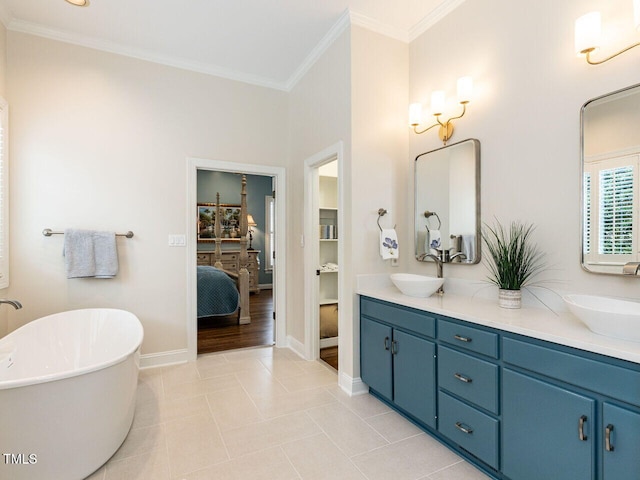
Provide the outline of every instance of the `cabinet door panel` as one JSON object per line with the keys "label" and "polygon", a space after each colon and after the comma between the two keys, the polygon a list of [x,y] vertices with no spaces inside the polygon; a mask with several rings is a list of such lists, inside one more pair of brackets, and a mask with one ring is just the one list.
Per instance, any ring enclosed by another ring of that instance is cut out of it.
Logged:
{"label": "cabinet door panel", "polygon": [[[595,404],[594,400],[576,393],[518,373],[505,369],[503,373],[502,472],[513,480],[538,480],[543,479],[584,480],[594,479],[594,470],[595,444],[594,440]],[[586,417],[583,428],[585,439],[579,439],[579,423],[582,416]]]}
{"label": "cabinet door panel", "polygon": [[392,359],[390,348],[392,337],[392,329],[389,327],[364,317],[361,317],[361,378],[368,386],[389,400],[393,400],[392,381]]}
{"label": "cabinet door panel", "polygon": [[[602,438],[604,452],[603,456],[604,480],[630,479],[640,479],[640,451],[638,447],[640,443],[640,414],[604,402],[603,407],[603,427]],[[605,429],[609,429],[609,448],[607,451],[607,433]]]}
{"label": "cabinet door panel", "polygon": [[399,406],[429,426],[435,428],[436,404],[435,369],[435,343],[394,329],[393,336],[394,344],[393,348],[394,356],[393,364],[394,378],[394,402]]}

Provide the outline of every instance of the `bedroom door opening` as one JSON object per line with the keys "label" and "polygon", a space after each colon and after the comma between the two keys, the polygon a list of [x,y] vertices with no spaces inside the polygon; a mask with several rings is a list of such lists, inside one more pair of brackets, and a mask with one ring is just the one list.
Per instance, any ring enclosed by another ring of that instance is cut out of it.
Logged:
{"label": "bedroom door opening", "polygon": [[[196,173],[197,177],[196,199],[198,212],[197,245],[194,261],[198,271],[197,287],[198,292],[197,337],[197,354],[211,353],[242,348],[275,345],[276,339],[274,299],[276,295],[274,278],[276,230],[275,176],[204,169],[199,168]],[[243,242],[247,257],[244,264],[248,275],[248,301],[242,302],[242,288],[235,288],[233,301],[237,302],[238,308],[225,305],[220,293],[222,288],[235,287],[242,265],[242,254]],[[246,180],[246,205],[247,237],[240,237],[240,222],[242,182],[243,176]],[[222,279],[209,280],[207,275],[214,273],[219,275],[219,269],[223,272]],[[215,231],[215,218],[219,211],[220,218],[219,231]],[[249,315],[242,308],[242,304],[248,305]]]}

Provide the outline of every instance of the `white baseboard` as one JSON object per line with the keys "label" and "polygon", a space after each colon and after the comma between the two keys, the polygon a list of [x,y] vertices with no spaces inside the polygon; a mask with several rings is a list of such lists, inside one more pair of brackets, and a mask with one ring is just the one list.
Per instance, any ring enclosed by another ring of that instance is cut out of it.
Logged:
{"label": "white baseboard", "polygon": [[369,392],[369,387],[362,381],[360,377],[353,378],[343,372],[339,376],[339,385],[342,390],[346,392],[349,396],[353,396],[365,394]]}
{"label": "white baseboard", "polygon": [[179,364],[188,362],[188,349],[177,350],[141,355],[140,360],[140,368],[142,369]]}
{"label": "white baseboard", "polygon": [[287,336],[287,344],[286,346],[301,357],[301,358],[306,359],[305,351],[305,347],[304,344],[291,336]]}

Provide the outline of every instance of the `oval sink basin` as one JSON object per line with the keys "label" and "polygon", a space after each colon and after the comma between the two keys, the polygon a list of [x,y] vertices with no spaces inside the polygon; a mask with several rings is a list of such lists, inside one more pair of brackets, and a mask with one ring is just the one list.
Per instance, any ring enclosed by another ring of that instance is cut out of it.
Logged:
{"label": "oval sink basin", "polygon": [[419,275],[398,273],[390,276],[392,282],[404,295],[415,297],[428,297],[438,290],[439,287],[443,284],[444,280],[443,278],[439,278]]}
{"label": "oval sink basin", "polygon": [[640,342],[640,303],[599,296],[573,294],[564,296],[564,300],[571,312],[577,317],[592,331],[602,335],[630,341]]}

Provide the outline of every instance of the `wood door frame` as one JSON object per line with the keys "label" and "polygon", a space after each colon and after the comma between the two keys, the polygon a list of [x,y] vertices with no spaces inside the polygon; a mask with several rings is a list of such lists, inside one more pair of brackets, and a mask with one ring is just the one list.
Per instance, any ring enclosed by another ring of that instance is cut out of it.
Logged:
{"label": "wood door frame", "polygon": [[[193,212],[197,201],[197,170],[207,170],[268,176],[272,176],[277,194],[275,206],[275,250],[284,253],[286,246],[285,242],[286,222],[286,175],[284,167],[257,165],[189,157],[187,161],[187,203],[186,224],[187,238],[187,309],[186,313],[187,323],[187,356],[189,361],[195,361],[197,357],[197,274],[196,263],[197,241],[197,219]],[[277,257],[273,271],[273,286],[275,290],[273,301],[274,310],[277,314],[275,320],[275,347],[286,347],[286,255],[282,254]]]}

